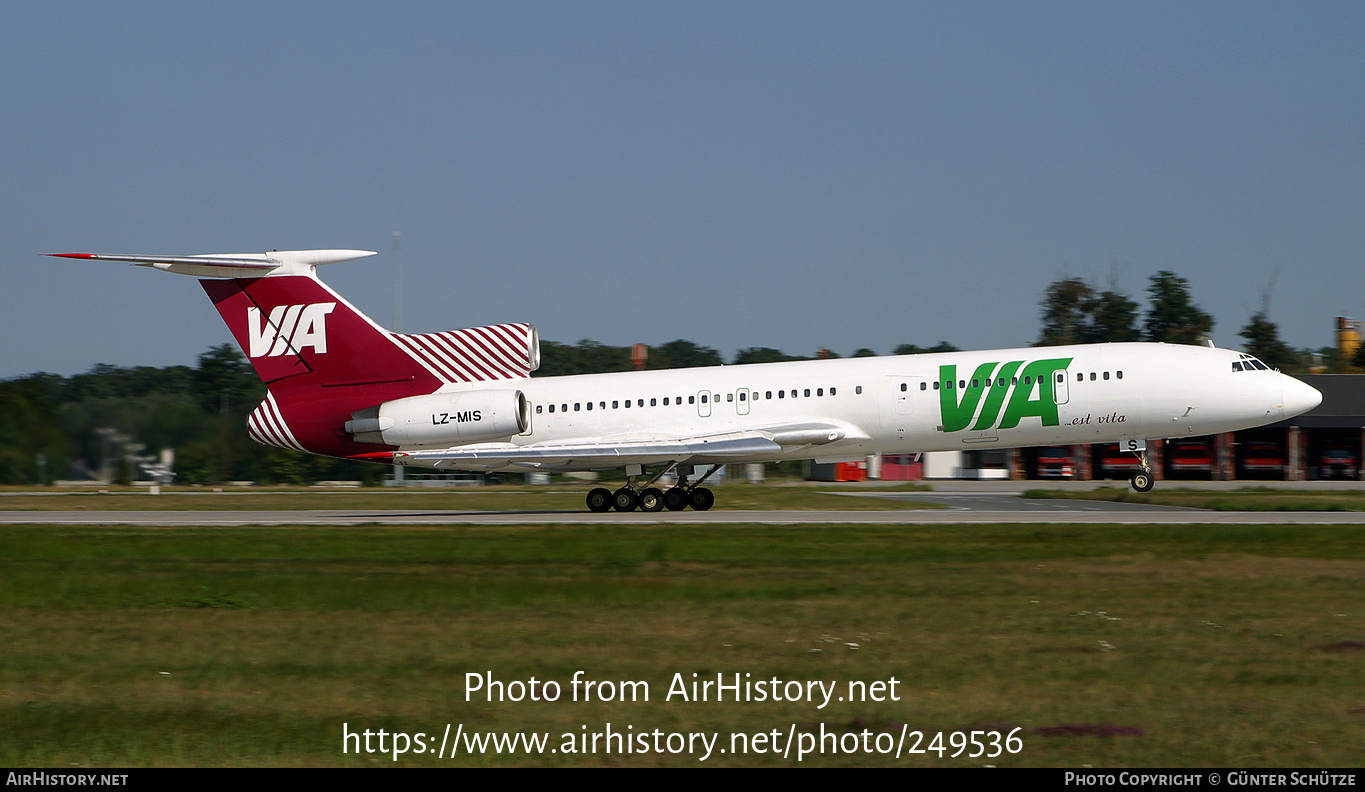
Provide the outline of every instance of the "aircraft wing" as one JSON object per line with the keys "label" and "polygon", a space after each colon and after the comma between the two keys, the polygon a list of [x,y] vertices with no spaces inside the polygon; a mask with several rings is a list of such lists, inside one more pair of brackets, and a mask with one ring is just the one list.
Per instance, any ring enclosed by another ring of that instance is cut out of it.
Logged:
{"label": "aircraft wing", "polygon": [[671,463],[718,464],[771,460],[802,446],[823,445],[843,439],[867,439],[861,431],[831,424],[803,423],[685,438],[603,439],[523,445],[491,444],[435,450],[399,451],[359,455],[374,460],[391,456],[395,464],[413,463],[450,470],[492,470],[506,468],[532,470],[586,470],[615,468],[633,464],[654,465]]}

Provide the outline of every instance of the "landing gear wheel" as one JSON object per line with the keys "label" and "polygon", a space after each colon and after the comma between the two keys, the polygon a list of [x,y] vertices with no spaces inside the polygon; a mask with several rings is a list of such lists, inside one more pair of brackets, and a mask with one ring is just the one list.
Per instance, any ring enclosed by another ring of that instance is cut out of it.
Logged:
{"label": "landing gear wheel", "polygon": [[673,487],[666,491],[663,496],[663,504],[669,511],[680,511],[686,509],[688,504],[688,494],[682,487]]}
{"label": "landing gear wheel", "polygon": [[613,503],[613,497],[611,491],[599,487],[591,490],[587,495],[587,506],[591,512],[595,512],[599,513],[611,510]]}
{"label": "landing gear wheel", "polygon": [[1136,492],[1143,493],[1150,491],[1154,485],[1154,481],[1153,477],[1150,473],[1140,472],[1133,475],[1130,481],[1131,486]]}
{"label": "landing gear wheel", "polygon": [[640,507],[642,511],[649,512],[656,512],[661,511],[664,507],[664,495],[662,491],[656,488],[650,487],[642,491],[639,496]]}
{"label": "landing gear wheel", "polygon": [[616,491],[612,497],[614,508],[620,512],[625,512],[634,511],[640,504],[640,499],[633,490],[627,488],[623,488]]}
{"label": "landing gear wheel", "polygon": [[715,497],[710,489],[703,487],[699,487],[692,490],[689,496],[689,503],[692,508],[697,511],[705,511],[710,509],[714,503]]}

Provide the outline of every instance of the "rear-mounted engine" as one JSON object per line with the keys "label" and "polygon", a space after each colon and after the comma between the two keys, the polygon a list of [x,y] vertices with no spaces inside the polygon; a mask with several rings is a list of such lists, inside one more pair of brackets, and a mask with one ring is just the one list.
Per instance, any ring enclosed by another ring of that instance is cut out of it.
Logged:
{"label": "rear-mounted engine", "polygon": [[529,424],[529,404],[520,390],[480,390],[425,395],[395,400],[352,413],[352,420],[346,422],[344,430],[358,442],[404,447],[454,445],[505,439],[524,432]]}

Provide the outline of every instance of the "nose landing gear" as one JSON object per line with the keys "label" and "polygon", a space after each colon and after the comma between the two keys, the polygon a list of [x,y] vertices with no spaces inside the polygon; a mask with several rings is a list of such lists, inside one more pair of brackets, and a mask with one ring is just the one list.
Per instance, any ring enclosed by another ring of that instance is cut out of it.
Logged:
{"label": "nose landing gear", "polygon": [[1137,455],[1142,469],[1131,477],[1130,484],[1134,491],[1141,493],[1149,492],[1154,486],[1155,481],[1152,468],[1146,447],[1145,441],[1128,441],[1129,450]]}

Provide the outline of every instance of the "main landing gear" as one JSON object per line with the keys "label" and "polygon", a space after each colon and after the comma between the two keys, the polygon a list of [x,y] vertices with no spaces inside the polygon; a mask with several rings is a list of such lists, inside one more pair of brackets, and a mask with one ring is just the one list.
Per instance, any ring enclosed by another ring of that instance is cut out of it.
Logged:
{"label": "main landing gear", "polygon": [[[657,512],[663,510],[680,511],[690,507],[698,512],[710,509],[716,500],[712,490],[699,486],[722,466],[716,464],[692,485],[687,482],[694,469],[690,466],[671,465],[662,469],[654,476],[641,484],[639,480],[644,477],[643,466],[633,465],[627,467],[628,484],[614,492],[602,487],[594,488],[587,495],[586,502],[590,512],[606,512],[614,509],[621,512],[633,511],[638,508],[647,512]],[[666,473],[677,468],[679,479],[677,484],[665,491],[652,485]]]}
{"label": "main landing gear", "polygon": [[1131,477],[1130,484],[1134,491],[1141,493],[1149,492],[1154,486],[1154,478],[1153,471],[1144,442],[1135,442],[1136,447],[1128,449],[1138,456],[1142,469]]}

